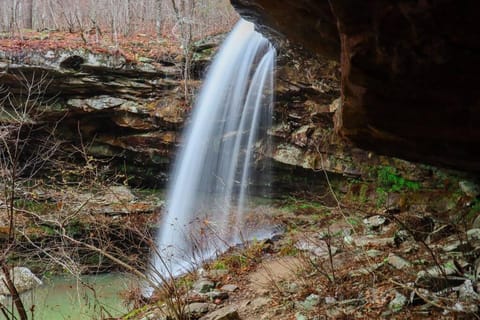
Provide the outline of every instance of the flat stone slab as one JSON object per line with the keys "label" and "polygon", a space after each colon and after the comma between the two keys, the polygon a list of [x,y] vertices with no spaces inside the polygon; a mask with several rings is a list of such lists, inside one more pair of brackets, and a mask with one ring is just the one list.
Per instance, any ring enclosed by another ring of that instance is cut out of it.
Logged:
{"label": "flat stone slab", "polygon": [[227,306],[227,307],[222,308],[215,311],[204,316],[204,317],[200,318],[200,320],[241,320],[239,315],[238,312],[235,307],[231,306]]}

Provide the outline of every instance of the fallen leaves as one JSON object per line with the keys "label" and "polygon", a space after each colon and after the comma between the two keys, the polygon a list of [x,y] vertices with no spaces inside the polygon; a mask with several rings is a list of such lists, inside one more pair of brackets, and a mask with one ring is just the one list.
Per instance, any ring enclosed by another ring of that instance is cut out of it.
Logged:
{"label": "fallen leaves", "polygon": [[0,51],[6,52],[10,55],[25,55],[28,51],[45,52],[51,51],[83,49],[95,53],[123,56],[129,63],[136,63],[140,57],[147,57],[157,61],[178,56],[182,51],[177,41],[174,39],[166,37],[159,42],[154,34],[139,34],[126,37],[119,37],[116,43],[108,33],[103,34],[103,36],[97,38],[94,34],[83,33],[79,32],[73,33],[53,31],[49,32],[44,32],[26,31],[21,36],[7,37],[0,37]]}

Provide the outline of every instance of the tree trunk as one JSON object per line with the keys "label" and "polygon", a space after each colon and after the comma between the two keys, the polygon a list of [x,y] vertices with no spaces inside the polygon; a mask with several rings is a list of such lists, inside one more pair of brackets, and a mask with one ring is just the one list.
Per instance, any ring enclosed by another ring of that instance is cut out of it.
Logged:
{"label": "tree trunk", "polygon": [[109,5],[110,5],[111,15],[111,21],[110,21],[112,33],[112,39],[115,44],[115,47],[118,47],[118,38],[117,21],[118,7],[117,9],[116,4],[114,0],[110,0]]}
{"label": "tree trunk", "polygon": [[134,14],[133,1],[131,0],[127,0],[127,4],[126,11],[127,9],[126,17],[127,21],[126,30],[126,34],[128,35],[132,35],[135,31],[134,18]]}
{"label": "tree trunk", "polygon": [[24,11],[24,20],[25,26],[23,26],[27,29],[33,29],[33,0],[25,0],[24,3],[25,4]]}
{"label": "tree trunk", "polygon": [[155,17],[155,23],[156,29],[157,39],[161,39],[162,35],[162,0],[156,0],[155,3],[155,12],[156,10]]}
{"label": "tree trunk", "polygon": [[13,34],[15,30],[17,21],[17,0],[13,0],[11,10],[11,12],[9,24],[9,31]]}

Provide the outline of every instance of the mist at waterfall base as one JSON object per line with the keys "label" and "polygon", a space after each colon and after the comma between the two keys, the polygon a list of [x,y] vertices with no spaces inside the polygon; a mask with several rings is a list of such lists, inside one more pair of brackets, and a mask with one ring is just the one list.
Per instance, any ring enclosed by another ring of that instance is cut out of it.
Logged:
{"label": "mist at waterfall base", "polygon": [[[275,49],[263,36],[255,31],[252,23],[241,20],[227,37],[210,67],[194,109],[190,125],[184,133],[185,141],[174,166],[173,179],[167,195],[166,210],[162,219],[152,260],[153,269],[151,278],[156,283],[191,270],[207,259],[235,244],[250,239],[270,236],[271,231],[266,229],[246,226],[256,217],[246,219],[246,203],[253,176],[251,168],[260,147],[259,140],[266,139],[266,131],[271,121],[271,111],[273,104]],[[264,169],[261,179],[268,179],[268,170]]]}

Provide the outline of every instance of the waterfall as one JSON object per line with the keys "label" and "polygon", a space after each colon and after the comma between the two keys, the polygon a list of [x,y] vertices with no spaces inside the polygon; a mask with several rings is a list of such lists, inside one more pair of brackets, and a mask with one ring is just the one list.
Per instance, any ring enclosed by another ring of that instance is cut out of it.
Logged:
{"label": "waterfall", "polygon": [[255,154],[256,143],[264,134],[271,118],[271,110],[273,103],[273,73],[275,57],[275,50],[263,36],[255,31],[252,23],[241,20],[235,27],[222,45],[209,70],[193,111],[191,122],[184,133],[184,145],[177,158],[167,196],[166,208],[157,239],[157,245],[153,260],[153,267],[157,276],[152,276],[159,282],[160,278],[180,274],[192,268],[209,257],[248,237],[248,231],[244,225],[245,205],[252,180],[252,175],[250,171]]}

